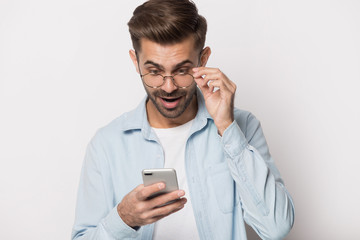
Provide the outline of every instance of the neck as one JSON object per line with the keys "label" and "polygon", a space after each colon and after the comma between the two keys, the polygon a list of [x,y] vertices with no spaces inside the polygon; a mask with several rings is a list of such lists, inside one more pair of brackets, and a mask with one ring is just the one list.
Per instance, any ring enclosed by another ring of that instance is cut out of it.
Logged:
{"label": "neck", "polygon": [[170,128],[179,126],[184,124],[194,119],[197,113],[198,108],[196,95],[194,93],[194,95],[191,102],[184,112],[178,117],[176,118],[169,118],[165,117],[158,111],[154,105],[151,100],[148,100],[146,104],[147,115],[150,126],[156,128]]}

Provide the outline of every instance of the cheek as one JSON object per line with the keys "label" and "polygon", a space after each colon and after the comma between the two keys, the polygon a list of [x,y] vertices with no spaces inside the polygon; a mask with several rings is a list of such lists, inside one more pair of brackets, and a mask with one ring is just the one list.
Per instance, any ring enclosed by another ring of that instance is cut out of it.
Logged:
{"label": "cheek", "polygon": [[191,97],[196,93],[197,85],[195,84],[188,89],[188,93],[189,97]]}
{"label": "cheek", "polygon": [[154,99],[157,95],[158,97],[158,90],[149,88],[145,86],[144,85],[145,89],[145,90],[148,96]]}
{"label": "cheek", "polygon": [[144,85],[143,84],[144,88],[144,89],[148,96],[151,96],[152,94],[152,93],[151,89],[150,89]]}

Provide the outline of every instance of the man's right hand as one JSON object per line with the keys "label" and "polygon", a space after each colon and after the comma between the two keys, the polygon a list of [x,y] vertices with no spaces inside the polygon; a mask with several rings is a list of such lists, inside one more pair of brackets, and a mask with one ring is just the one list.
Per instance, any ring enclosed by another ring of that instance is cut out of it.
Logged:
{"label": "man's right hand", "polygon": [[[122,201],[118,204],[117,209],[119,215],[126,224],[131,227],[137,227],[153,223],[169,215],[178,211],[183,208],[188,199],[182,198],[186,193],[182,190],[177,190],[170,193],[163,194],[154,198],[148,199],[148,197],[157,192],[165,188],[165,183],[157,183],[146,187],[142,184],[138,186],[124,197]],[[173,202],[164,206],[163,205],[173,200],[177,200]]]}

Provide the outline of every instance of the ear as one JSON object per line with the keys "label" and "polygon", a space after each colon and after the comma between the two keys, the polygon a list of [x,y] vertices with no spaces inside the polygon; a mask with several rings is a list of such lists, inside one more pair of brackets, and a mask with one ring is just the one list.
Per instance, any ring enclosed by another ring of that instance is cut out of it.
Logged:
{"label": "ear", "polygon": [[136,69],[137,73],[141,74],[140,73],[139,70],[139,66],[136,54],[134,50],[129,50],[129,54],[132,61]]}
{"label": "ear", "polygon": [[211,54],[211,50],[210,47],[205,47],[202,51],[200,58],[200,60],[201,64],[199,64],[203,67],[207,65],[206,64]]}

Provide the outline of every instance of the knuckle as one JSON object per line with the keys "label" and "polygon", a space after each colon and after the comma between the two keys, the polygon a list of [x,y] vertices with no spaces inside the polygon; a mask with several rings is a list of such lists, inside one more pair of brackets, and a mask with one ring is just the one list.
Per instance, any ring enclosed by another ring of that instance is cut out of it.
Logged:
{"label": "knuckle", "polygon": [[147,221],[149,218],[149,214],[145,212],[141,212],[143,213],[140,213],[139,218],[143,221]]}
{"label": "knuckle", "polygon": [[146,189],[143,189],[139,191],[138,194],[138,198],[139,200],[146,199],[148,195],[148,191],[147,193]]}
{"label": "knuckle", "polygon": [[143,197],[143,191],[139,191],[135,193],[137,194],[135,195],[137,199],[142,199]]}
{"label": "knuckle", "polygon": [[145,204],[139,203],[134,206],[134,211],[137,213],[143,213],[145,208],[144,205]]}

